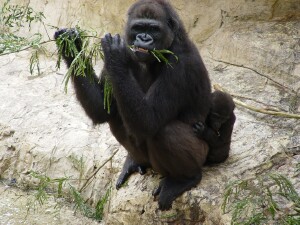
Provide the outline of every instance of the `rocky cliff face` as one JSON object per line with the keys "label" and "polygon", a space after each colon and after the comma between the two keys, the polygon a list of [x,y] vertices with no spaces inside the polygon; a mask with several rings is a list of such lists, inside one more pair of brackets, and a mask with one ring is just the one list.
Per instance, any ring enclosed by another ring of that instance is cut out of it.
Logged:
{"label": "rocky cliff face", "polygon": [[[238,106],[236,109],[237,121],[235,125],[230,158],[224,164],[204,169],[203,181],[199,186],[176,200],[171,212],[159,212],[151,194],[152,190],[159,184],[159,176],[149,171],[145,176],[133,175],[126,186],[117,191],[114,185],[125,158],[126,152],[111,135],[107,125],[93,127],[76,100],[72,88],[65,94],[63,90],[62,80],[65,70],[55,71],[55,62],[48,58],[42,61],[42,76],[36,77],[30,76],[28,62],[29,52],[23,52],[22,54],[2,56],[0,62],[1,73],[0,80],[0,170],[1,178],[16,179],[18,183],[32,185],[37,181],[27,174],[33,170],[54,178],[67,176],[78,180],[73,181],[77,188],[85,187],[83,193],[90,203],[94,204],[105,194],[107,189],[112,185],[109,201],[105,208],[104,224],[229,224],[231,215],[222,213],[220,208],[225,185],[230,181],[237,179],[244,179],[274,170],[290,177],[300,191],[299,177],[292,177],[292,168],[300,159],[299,145],[300,133],[300,121],[295,119],[281,118],[254,112]],[[255,107],[267,109],[273,108],[300,115],[300,5],[298,0],[279,1],[275,0],[202,0],[194,0],[188,1],[176,0],[171,2],[181,15],[188,32],[198,46],[211,77],[213,84],[217,83],[229,91],[235,98]],[[89,0],[79,1],[46,1],[30,0],[30,5],[39,11],[43,11],[49,23],[61,27],[69,27],[79,24],[85,28],[97,30],[101,34],[108,32],[115,33],[122,32],[127,10],[133,1],[110,0],[96,1]],[[44,32],[42,27],[34,27],[32,32],[38,30]],[[89,178],[91,182],[86,187],[85,180]],[[23,4],[23,0],[14,2]]]}

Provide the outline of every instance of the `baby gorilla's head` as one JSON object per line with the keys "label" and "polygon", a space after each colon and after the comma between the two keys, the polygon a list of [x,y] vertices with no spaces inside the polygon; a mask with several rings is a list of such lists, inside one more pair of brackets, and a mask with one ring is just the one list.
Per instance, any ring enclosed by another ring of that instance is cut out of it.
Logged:
{"label": "baby gorilla's head", "polygon": [[221,125],[227,121],[231,116],[235,107],[232,97],[228,94],[224,92],[218,90],[212,93],[212,106],[207,121],[207,125],[213,129],[217,131],[220,129]]}

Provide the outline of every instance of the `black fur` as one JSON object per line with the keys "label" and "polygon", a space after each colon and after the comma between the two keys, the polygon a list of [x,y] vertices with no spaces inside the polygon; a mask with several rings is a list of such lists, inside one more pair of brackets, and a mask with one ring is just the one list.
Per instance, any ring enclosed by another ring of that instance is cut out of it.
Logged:
{"label": "black fur", "polygon": [[233,128],[236,118],[234,112],[235,105],[231,96],[230,95],[220,91],[215,91],[212,95],[212,107],[210,112],[206,120],[206,126],[202,122],[194,124],[194,128],[199,137],[207,142],[209,146],[209,150],[206,163],[208,164],[225,162],[224,161],[228,158],[230,149],[231,139]]}
{"label": "black fur", "polygon": [[[101,75],[101,79],[107,75],[113,85],[113,96],[112,111],[109,115],[103,107],[103,82],[98,83],[98,78],[94,75],[95,83],[91,83],[86,77],[74,77],[73,81],[77,97],[87,114],[95,124],[108,122],[114,136],[129,151],[121,174],[117,182],[118,189],[133,172],[145,173],[145,168],[150,167],[165,177],[161,182],[158,189],[154,194],[158,199],[160,210],[166,210],[170,208],[174,199],[186,191],[197,185],[201,179],[201,170],[207,156],[208,148],[207,143],[197,137],[191,126],[198,121],[204,122],[209,112],[211,101],[210,81],[205,67],[195,45],[190,41],[178,16],[169,3],[163,0],[140,0],[129,9],[124,39],[117,35],[112,37],[109,33],[101,40],[105,58],[105,65]],[[138,51],[132,52],[127,45],[143,48],[144,50],[167,49],[173,52],[179,58],[178,63],[173,55],[165,55],[173,67],[157,61],[150,53],[145,53]],[[64,56],[67,66],[74,60]],[[58,31],[55,36],[58,37],[62,31]]]}

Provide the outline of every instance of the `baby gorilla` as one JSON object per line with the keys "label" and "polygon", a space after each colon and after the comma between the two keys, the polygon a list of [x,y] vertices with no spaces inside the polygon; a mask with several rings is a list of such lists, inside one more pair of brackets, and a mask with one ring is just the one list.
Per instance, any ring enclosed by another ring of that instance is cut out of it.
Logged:
{"label": "baby gorilla", "polygon": [[235,105],[231,96],[228,94],[221,91],[215,91],[212,95],[212,104],[210,112],[205,122],[205,126],[201,121],[193,125],[194,131],[199,137],[207,142],[209,146],[209,150],[207,158],[206,164],[220,163],[225,161],[228,158],[230,149],[231,139],[233,128],[236,118],[234,112]]}

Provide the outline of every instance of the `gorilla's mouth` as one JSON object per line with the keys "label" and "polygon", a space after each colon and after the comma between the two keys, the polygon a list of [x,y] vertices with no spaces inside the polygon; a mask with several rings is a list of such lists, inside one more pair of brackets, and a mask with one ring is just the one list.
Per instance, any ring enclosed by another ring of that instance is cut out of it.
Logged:
{"label": "gorilla's mouth", "polygon": [[134,46],[134,45],[129,48],[134,52],[140,52],[145,54],[149,54],[149,50],[147,49],[136,46]]}

